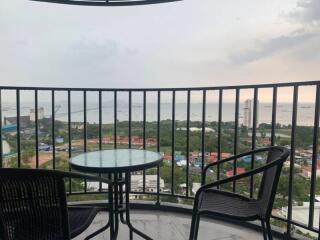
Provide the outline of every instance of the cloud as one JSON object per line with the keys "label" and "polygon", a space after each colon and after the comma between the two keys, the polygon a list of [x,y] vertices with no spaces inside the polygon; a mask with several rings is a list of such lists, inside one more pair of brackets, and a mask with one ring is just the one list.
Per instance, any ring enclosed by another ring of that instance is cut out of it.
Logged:
{"label": "cloud", "polygon": [[294,32],[289,34],[270,39],[266,41],[255,44],[257,45],[253,49],[247,50],[234,55],[229,56],[229,59],[232,64],[245,64],[269,57],[278,53],[281,51],[297,46],[304,43],[309,40],[314,38],[320,35],[319,33],[311,32],[297,31],[299,32]]}
{"label": "cloud", "polygon": [[292,21],[299,24],[299,27],[296,26],[296,30],[285,34],[261,41],[261,40],[256,41],[253,47],[250,49],[243,50],[235,54],[229,55],[229,60],[231,64],[246,64],[258,61],[275,55],[286,50],[292,50],[297,47],[299,47],[304,50],[297,51],[292,53],[292,57],[299,58],[302,60],[311,59],[318,59],[319,55],[316,51],[312,51],[308,45],[314,45],[312,40],[320,38],[320,0],[298,0],[296,7],[287,16]]}
{"label": "cloud", "polygon": [[90,64],[92,65],[103,62],[110,62],[115,58],[119,57],[119,46],[117,42],[113,40],[108,39],[86,40],[81,39],[77,41],[71,42],[69,47],[65,48],[66,54],[69,58],[70,61],[75,62],[79,64]]}
{"label": "cloud", "polygon": [[304,24],[307,24],[313,26],[320,26],[320,1],[318,0],[299,0],[297,6],[297,7],[290,15],[291,18]]}

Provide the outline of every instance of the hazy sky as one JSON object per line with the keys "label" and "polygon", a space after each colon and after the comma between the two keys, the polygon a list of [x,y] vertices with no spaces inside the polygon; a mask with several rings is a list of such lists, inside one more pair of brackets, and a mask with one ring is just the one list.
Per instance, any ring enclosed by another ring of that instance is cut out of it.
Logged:
{"label": "hazy sky", "polygon": [[0,9],[0,85],[75,87],[182,87],[228,85],[315,80],[320,80],[320,0],[244,0],[240,1],[190,0],[167,4],[132,7],[91,7],[60,5],[19,0],[1,0]]}

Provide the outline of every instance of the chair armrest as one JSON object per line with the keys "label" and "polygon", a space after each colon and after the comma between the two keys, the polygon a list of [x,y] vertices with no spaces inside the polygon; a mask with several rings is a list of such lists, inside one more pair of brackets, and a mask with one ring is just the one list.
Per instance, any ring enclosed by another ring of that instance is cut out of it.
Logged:
{"label": "chair armrest", "polygon": [[[263,172],[275,166],[282,160],[282,164],[287,158],[287,156],[283,159],[280,157],[265,165],[255,169],[253,169],[241,174],[235,175],[231,177],[219,180],[212,183],[207,184],[200,187],[197,192],[195,197],[196,199],[199,197],[200,193],[210,188],[214,187],[227,183],[232,182],[237,180],[255,175]],[[258,151],[254,151],[255,153]]]}
{"label": "chair armrest", "polygon": [[249,155],[255,154],[261,152],[267,151],[270,150],[270,147],[266,147],[268,148],[262,148],[247,152],[226,158],[222,160],[209,164],[203,169],[202,176],[202,185],[206,184],[205,183],[206,175],[209,168],[215,166],[215,165],[219,165],[223,163],[229,162],[229,161]]}

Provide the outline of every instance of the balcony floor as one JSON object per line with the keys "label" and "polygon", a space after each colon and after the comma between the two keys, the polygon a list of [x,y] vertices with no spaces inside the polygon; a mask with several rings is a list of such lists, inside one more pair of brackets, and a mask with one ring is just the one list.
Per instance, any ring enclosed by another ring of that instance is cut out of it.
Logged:
{"label": "balcony floor", "polygon": [[[191,219],[190,215],[156,211],[136,210],[132,210],[131,215],[132,222],[134,226],[156,240],[184,240],[188,239]],[[199,239],[208,240],[230,240],[235,239],[239,240],[243,239],[248,240],[256,240],[263,239],[261,233],[250,229],[220,221],[202,218],[199,231]],[[89,228],[83,233],[73,240],[83,240],[86,236],[106,223],[107,213],[99,213]],[[129,234],[126,225],[120,224],[118,240],[124,240],[129,239]],[[95,240],[109,239],[109,230],[95,237]],[[143,239],[138,236],[134,234],[134,239]]]}

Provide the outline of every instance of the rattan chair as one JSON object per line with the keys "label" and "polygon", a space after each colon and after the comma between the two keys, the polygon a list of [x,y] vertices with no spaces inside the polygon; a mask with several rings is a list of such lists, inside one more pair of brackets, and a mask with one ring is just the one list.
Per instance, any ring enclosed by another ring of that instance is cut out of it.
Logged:
{"label": "rattan chair", "polygon": [[0,170],[0,240],[67,240],[75,237],[87,229],[100,209],[93,207],[67,207],[66,195],[64,178],[77,178],[95,181],[99,181],[110,184],[107,180],[97,177],[82,174],[48,170],[28,169],[14,169],[4,168]]}
{"label": "rattan chair", "polygon": [[[247,221],[260,220],[262,225],[263,235],[264,239],[272,239],[272,236],[270,224],[270,218],[273,204],[283,164],[289,156],[289,152],[286,148],[280,147],[270,147],[252,151],[235,156],[207,165],[204,169],[202,183],[204,184],[205,182],[206,173],[209,168],[218,164],[229,162],[242,157],[264,152],[268,153],[266,164],[261,167],[251,170],[247,172],[204,185],[198,190],[195,197],[191,228],[189,239],[192,240],[196,240],[198,236],[200,217],[204,215],[209,216],[215,216],[237,220]],[[238,194],[217,189],[217,186],[227,183],[231,183],[237,180],[250,177],[259,173],[263,174],[257,199],[249,198]]]}

